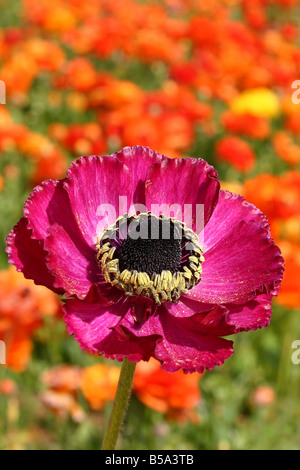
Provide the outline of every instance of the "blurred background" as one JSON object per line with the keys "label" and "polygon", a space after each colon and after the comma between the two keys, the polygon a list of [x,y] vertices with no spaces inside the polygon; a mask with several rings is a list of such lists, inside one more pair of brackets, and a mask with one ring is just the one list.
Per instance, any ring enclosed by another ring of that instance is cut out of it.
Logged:
{"label": "blurred background", "polygon": [[34,186],[44,180],[63,178],[71,161],[85,154],[109,154],[127,145],[146,145],[172,158],[185,156],[202,157],[217,168],[223,188],[243,195],[268,215],[273,236],[285,256],[286,270],[280,294],[275,301],[270,328],[234,336],[235,353],[223,366],[203,375],[162,372],[155,361],[138,365],[134,383],[134,389],[119,449],[300,449],[300,344],[300,0],[69,0],[0,0],[0,276],[0,340],[6,343],[6,365],[0,365],[0,449],[99,449],[120,372],[119,364],[84,353],[66,332],[58,297],[43,287],[37,286],[8,266],[4,239],[22,215],[23,204]]}

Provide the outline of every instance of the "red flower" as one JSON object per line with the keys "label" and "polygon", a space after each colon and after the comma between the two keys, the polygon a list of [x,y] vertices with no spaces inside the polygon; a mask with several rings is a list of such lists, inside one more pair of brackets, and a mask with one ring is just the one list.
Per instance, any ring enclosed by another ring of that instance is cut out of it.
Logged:
{"label": "red flower", "polygon": [[249,144],[240,138],[235,136],[226,136],[217,141],[215,149],[216,151],[216,155],[219,159],[227,162],[233,165],[237,169],[243,172],[250,171],[254,166],[256,158],[255,154]]}

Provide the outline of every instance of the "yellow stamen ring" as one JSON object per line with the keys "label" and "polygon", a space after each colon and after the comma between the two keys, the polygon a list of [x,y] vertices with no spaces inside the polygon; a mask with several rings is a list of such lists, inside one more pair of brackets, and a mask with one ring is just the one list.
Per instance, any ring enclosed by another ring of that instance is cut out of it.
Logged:
{"label": "yellow stamen ring", "polygon": [[[107,228],[99,239],[97,246],[97,260],[105,281],[125,292],[126,295],[133,296],[144,296],[152,299],[156,305],[160,305],[164,302],[168,301],[173,302],[177,301],[179,297],[200,282],[202,273],[203,252],[199,244],[197,235],[183,223],[173,219],[174,224],[179,224],[179,227],[182,231],[182,241],[187,242],[190,248],[190,254],[180,270],[174,273],[168,270],[164,270],[160,273],[154,273],[150,276],[148,273],[125,269],[120,272],[119,259],[114,257],[117,253],[117,248],[111,245],[110,238],[110,233],[119,231],[116,224]],[[131,218],[136,218],[140,216],[131,216]],[[128,217],[126,213],[124,217]]]}

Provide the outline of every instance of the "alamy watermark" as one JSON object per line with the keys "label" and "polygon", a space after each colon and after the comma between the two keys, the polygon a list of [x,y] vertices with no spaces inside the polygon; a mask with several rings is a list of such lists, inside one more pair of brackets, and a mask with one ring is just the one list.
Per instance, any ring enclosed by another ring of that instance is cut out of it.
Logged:
{"label": "alamy watermark", "polygon": [[[184,204],[183,206],[179,204],[151,204],[150,208],[142,204],[132,204],[128,209],[127,196],[119,196],[119,207],[117,208],[112,204],[102,204],[97,207],[96,215],[99,221],[96,230],[98,237],[113,223],[121,217],[118,233],[118,238],[149,239],[149,228],[151,234],[150,238],[154,240],[157,239],[169,239],[172,221],[171,219],[182,222],[189,228],[194,227],[195,232],[198,236],[199,245],[204,245],[204,204]],[[149,217],[149,224],[143,224],[141,220],[131,218],[131,216],[140,214],[151,214],[155,217]],[[157,224],[157,217],[163,214],[163,219],[161,224]],[[178,231],[173,238],[181,238],[182,234]],[[117,233],[110,233],[110,238],[116,238]]]}
{"label": "alamy watermark", "polygon": [[2,341],[0,341],[0,365],[5,365],[6,363],[6,346],[4,342]]}
{"label": "alamy watermark", "polygon": [[6,104],[6,86],[4,82],[5,81],[0,80],[0,104]]}
{"label": "alamy watermark", "polygon": [[299,365],[300,363],[300,340],[294,340],[291,346],[291,347],[296,350],[292,353],[291,360],[294,365]]}
{"label": "alamy watermark", "polygon": [[292,95],[291,99],[292,99],[293,104],[300,104],[300,80],[296,80],[291,84],[292,89],[296,89],[295,90]]}

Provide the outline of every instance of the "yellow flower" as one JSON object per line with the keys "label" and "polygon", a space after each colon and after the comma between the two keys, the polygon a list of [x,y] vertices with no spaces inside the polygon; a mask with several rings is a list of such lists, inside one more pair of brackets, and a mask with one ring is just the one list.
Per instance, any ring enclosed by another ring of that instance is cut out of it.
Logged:
{"label": "yellow flower", "polygon": [[251,114],[255,116],[259,116],[271,118],[276,117],[280,113],[281,109],[280,102],[277,96],[273,91],[266,88],[257,88],[255,89],[246,90],[231,101],[230,107],[233,112],[237,114],[243,114],[247,113]]}

